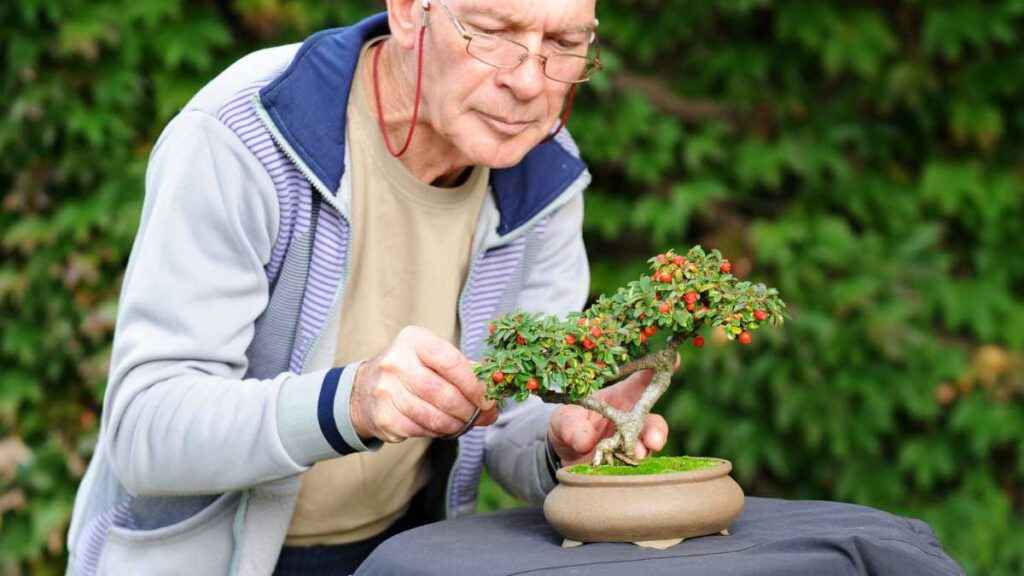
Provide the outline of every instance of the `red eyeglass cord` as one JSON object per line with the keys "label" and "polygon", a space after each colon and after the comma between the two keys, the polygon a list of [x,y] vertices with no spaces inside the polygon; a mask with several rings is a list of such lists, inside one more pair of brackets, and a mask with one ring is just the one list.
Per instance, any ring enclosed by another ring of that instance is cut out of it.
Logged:
{"label": "red eyeglass cord", "polygon": [[404,144],[399,151],[395,152],[389,140],[384,121],[379,86],[379,58],[384,42],[376,44],[373,60],[373,69],[374,93],[378,118],[378,122],[387,150],[395,157],[399,157],[405,153],[411,142],[418,118],[421,93],[422,63],[423,57],[423,44],[426,27],[422,26],[420,31],[418,41],[417,74],[414,107],[411,125]]}
{"label": "red eyeglass cord", "polygon": [[[403,155],[410,145],[417,121],[421,97],[421,89],[423,54],[423,45],[426,28],[424,25],[420,30],[418,40],[417,73],[414,108],[411,125],[405,141],[401,149],[396,152],[392,146],[388,136],[383,116],[379,83],[379,58],[384,42],[379,42],[374,48],[374,53],[372,65],[373,85],[379,127],[387,149],[395,158]],[[554,137],[567,123],[570,116],[577,85],[572,83],[562,114],[560,115],[558,128],[545,138],[545,142]]]}

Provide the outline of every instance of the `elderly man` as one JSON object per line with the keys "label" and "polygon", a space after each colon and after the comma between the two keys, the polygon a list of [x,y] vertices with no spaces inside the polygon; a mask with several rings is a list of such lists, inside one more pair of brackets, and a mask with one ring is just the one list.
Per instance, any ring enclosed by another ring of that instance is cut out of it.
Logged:
{"label": "elderly man", "polygon": [[[595,0],[388,0],[388,11],[352,26],[318,33],[299,45],[262,50],[239,61],[206,86],[168,126],[156,144],[147,170],[145,207],[124,281],[98,448],[77,496],[69,538],[72,574],[349,574],[381,540],[402,529],[473,511],[481,468],[522,499],[538,503],[554,485],[556,465],[585,460],[608,429],[600,416],[574,406],[488,401],[470,363],[482,353],[488,320],[513,308],[561,314],[583,307],[590,283],[581,227],[587,172],[563,126],[575,88],[597,69]],[[602,392],[615,406],[630,407],[651,377],[643,372]],[[661,449],[668,433],[664,420],[652,416],[642,436],[643,451]]]}

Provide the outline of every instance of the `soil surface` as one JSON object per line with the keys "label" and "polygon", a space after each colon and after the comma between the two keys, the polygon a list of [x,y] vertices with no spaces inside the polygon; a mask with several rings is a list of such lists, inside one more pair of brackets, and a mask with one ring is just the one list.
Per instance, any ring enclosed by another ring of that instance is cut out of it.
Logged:
{"label": "soil surface", "polygon": [[721,461],[717,459],[685,456],[678,456],[674,457],[651,457],[640,462],[637,466],[621,465],[608,466],[610,465],[593,466],[588,464],[581,464],[571,467],[569,471],[575,474],[600,475],[645,475],[700,470],[718,465]]}

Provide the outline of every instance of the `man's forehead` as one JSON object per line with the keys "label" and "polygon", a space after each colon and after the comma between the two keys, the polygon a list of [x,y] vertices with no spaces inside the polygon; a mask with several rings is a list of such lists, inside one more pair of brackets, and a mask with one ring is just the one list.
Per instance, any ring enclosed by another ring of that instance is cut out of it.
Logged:
{"label": "man's forehead", "polygon": [[594,4],[593,0],[560,0],[553,2],[546,0],[537,1],[529,0],[448,0],[462,16],[479,15],[489,16],[517,26],[526,27],[539,15],[545,16],[550,15],[558,16],[560,31],[574,31],[578,30],[591,31],[595,29]]}

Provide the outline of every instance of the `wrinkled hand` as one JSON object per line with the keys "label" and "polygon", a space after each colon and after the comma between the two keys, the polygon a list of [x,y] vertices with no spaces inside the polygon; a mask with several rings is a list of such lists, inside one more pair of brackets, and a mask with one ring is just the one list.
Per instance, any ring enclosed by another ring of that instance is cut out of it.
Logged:
{"label": "wrinkled hand", "polygon": [[498,410],[495,401],[485,399],[486,384],[477,379],[470,362],[455,346],[424,328],[407,325],[385,351],[362,364],[355,377],[350,402],[350,419],[357,434],[364,439],[375,437],[386,442],[396,443],[411,437],[443,437],[458,433],[471,418],[477,407],[482,409],[475,426],[486,426],[497,420]]}
{"label": "wrinkled hand", "polygon": [[[615,430],[612,422],[597,413],[583,407],[569,404],[557,408],[550,420],[548,438],[564,466],[590,462],[599,441],[614,434]],[[635,372],[622,381],[597,391],[594,395],[600,398],[610,405],[621,410],[630,410],[639,399],[655,374],[652,369]],[[643,458],[664,448],[668,435],[668,425],[664,418],[657,414],[648,414],[638,439],[637,456]],[[679,366],[678,354],[675,367]]]}

